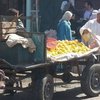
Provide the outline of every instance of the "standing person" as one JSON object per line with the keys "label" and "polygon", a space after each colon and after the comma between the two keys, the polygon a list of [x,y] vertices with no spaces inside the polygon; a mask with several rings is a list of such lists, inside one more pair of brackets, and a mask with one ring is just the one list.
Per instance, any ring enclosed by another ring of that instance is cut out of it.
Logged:
{"label": "standing person", "polygon": [[70,5],[70,4],[69,0],[66,0],[62,1],[61,6],[61,8],[60,8],[63,15],[68,9],[69,11]]}
{"label": "standing person", "polygon": [[[20,14],[19,16],[19,11],[17,9],[11,8],[9,10],[8,8],[7,15],[10,16],[14,16],[14,20],[13,18],[12,21],[16,21],[16,32],[14,32],[18,35],[28,38],[30,35],[29,36],[28,31],[27,33],[23,23],[20,18],[21,16]],[[22,33],[23,33],[23,34],[22,35]]]}
{"label": "standing person", "polygon": [[100,36],[100,8],[97,13],[97,17],[94,19],[88,21],[85,25],[80,28],[80,31],[87,28],[91,29],[92,33]]}
{"label": "standing person", "polygon": [[93,3],[92,5],[91,1],[87,0],[86,2],[85,0],[85,11],[83,17],[85,20],[89,20],[92,14],[93,10]]}
{"label": "standing person", "polygon": [[66,11],[59,22],[57,28],[57,39],[60,40],[67,40],[65,39],[69,40],[72,40],[71,25],[70,21],[72,17],[72,13],[70,11]]}

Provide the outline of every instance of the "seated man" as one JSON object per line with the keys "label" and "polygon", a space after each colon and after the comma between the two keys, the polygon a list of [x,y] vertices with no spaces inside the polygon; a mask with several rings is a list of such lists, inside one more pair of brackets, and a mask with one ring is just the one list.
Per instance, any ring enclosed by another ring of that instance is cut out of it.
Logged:
{"label": "seated man", "polygon": [[29,37],[29,35],[26,31],[23,23],[20,19],[21,16],[19,15],[19,11],[13,8],[11,8],[7,11],[7,15],[10,16],[15,16],[16,19],[15,19],[17,23],[16,29],[17,29],[16,35],[17,34],[24,37]]}
{"label": "seated man", "polygon": [[[17,18],[17,30],[24,29],[24,25],[20,19],[19,18],[19,11],[15,9],[12,8],[7,11],[7,15],[12,16],[18,17]],[[15,18],[15,20],[16,20],[16,19]]]}

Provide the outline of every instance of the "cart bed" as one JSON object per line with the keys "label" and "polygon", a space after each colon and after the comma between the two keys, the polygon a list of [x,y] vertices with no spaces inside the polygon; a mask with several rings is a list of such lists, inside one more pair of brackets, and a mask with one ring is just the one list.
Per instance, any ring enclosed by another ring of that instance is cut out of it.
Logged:
{"label": "cart bed", "polygon": [[33,53],[31,53],[27,50],[29,49],[25,49],[19,44],[18,44],[15,46],[11,48],[9,48],[6,44],[6,42],[0,42],[0,58],[5,60],[11,64],[14,65],[21,65],[26,64],[27,66],[27,64],[45,62],[45,42],[46,44],[45,39],[45,35],[41,33],[34,33],[33,35],[32,33],[32,38],[36,46],[36,51]]}

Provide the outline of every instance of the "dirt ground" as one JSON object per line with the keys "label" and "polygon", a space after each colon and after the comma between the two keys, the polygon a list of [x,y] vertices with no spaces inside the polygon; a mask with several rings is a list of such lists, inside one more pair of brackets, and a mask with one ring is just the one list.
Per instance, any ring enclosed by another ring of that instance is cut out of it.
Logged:
{"label": "dirt ground", "polygon": [[[89,98],[81,91],[80,82],[78,81],[73,81],[69,84],[63,84],[61,80],[54,80],[55,82],[54,93],[53,100],[100,100],[100,96],[91,98]],[[33,95],[32,91],[23,91],[25,92],[20,92],[15,94],[14,96],[4,95],[0,95],[0,100],[35,100],[33,96]]]}
{"label": "dirt ground", "polygon": [[69,84],[57,85],[55,88],[55,93],[53,99],[54,100],[100,100],[100,96],[96,97],[94,97],[90,98],[85,95],[82,91],[81,89],[80,82],[78,81],[73,81]]}

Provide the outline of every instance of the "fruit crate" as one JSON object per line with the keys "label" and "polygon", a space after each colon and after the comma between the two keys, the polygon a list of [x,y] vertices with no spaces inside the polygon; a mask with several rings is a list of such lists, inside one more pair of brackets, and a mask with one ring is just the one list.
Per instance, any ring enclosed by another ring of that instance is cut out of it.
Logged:
{"label": "fruit crate", "polygon": [[11,16],[5,16],[1,15],[0,18],[0,41],[3,40],[3,37],[5,34],[14,33],[16,32],[16,19],[18,18]]}

